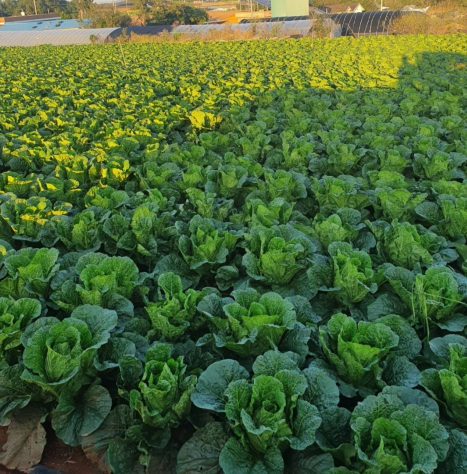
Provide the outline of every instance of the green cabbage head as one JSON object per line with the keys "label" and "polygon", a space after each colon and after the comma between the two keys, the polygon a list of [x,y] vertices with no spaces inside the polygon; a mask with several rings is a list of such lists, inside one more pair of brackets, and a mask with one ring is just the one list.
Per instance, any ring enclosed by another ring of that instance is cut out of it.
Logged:
{"label": "green cabbage head", "polygon": [[449,446],[448,440],[449,434],[439,421],[439,412],[437,404],[424,393],[413,389],[392,386],[386,388],[377,396],[370,395],[357,405],[352,414],[351,423],[359,459],[368,467],[368,471],[372,474],[432,474],[440,462],[446,458]]}
{"label": "green cabbage head", "polygon": [[193,375],[186,376],[187,367],[183,362],[182,355],[176,359],[171,358],[172,350],[167,344],[157,343],[147,352],[145,370],[137,390],[131,390],[130,395],[130,406],[139,413],[144,423],[155,428],[164,429],[178,426],[181,420],[189,414],[191,407],[190,397],[196,385],[197,377]]}
{"label": "green cabbage head", "polygon": [[61,321],[53,317],[40,318],[29,326],[23,334],[21,340],[24,346],[23,362],[26,367],[21,377],[25,380],[38,385],[56,395],[60,392],[63,385],[72,379],[86,374],[95,375],[93,365],[98,349],[109,341],[110,331],[114,329],[117,323],[117,315],[115,311],[107,310],[97,306],[84,305],[75,309],[68,318]]}

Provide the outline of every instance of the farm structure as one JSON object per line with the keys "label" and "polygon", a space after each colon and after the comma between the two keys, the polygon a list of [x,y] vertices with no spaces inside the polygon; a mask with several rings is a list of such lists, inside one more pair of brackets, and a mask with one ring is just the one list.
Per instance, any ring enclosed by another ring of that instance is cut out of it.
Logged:
{"label": "farm structure", "polygon": [[[326,15],[321,10],[321,14],[315,8],[316,13],[334,24],[338,28],[340,28],[340,35],[332,35],[332,37],[341,36],[355,36],[353,37],[387,35],[392,33],[391,26],[392,22],[406,15],[424,15],[420,12],[396,10],[398,11],[380,11],[349,13],[343,13]],[[301,21],[311,18],[307,16],[299,16],[295,17],[267,18],[250,20],[244,19],[240,21],[241,24],[250,23],[272,23],[276,22]]]}

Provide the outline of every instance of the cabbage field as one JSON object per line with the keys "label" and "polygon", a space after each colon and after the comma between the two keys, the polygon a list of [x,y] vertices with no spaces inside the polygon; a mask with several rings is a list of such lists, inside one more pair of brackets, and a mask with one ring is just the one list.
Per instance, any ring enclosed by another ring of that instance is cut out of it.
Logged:
{"label": "cabbage field", "polygon": [[467,37],[457,36],[388,37],[204,43],[102,45],[0,49],[0,423],[9,429],[0,464],[26,472],[40,461],[48,433],[81,450],[105,473],[125,474],[467,474]]}

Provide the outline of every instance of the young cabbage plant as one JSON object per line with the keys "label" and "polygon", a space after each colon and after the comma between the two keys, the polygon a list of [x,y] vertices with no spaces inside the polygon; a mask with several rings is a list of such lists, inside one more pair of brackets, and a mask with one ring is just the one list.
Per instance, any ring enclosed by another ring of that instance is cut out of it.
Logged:
{"label": "young cabbage plant", "polygon": [[204,219],[199,216],[195,216],[188,225],[177,221],[177,229],[180,235],[178,246],[181,253],[184,259],[191,269],[201,274],[208,274],[217,270],[221,265],[226,263],[227,259],[237,246],[237,243],[242,234],[242,231],[232,231],[228,229],[228,225],[213,219]]}
{"label": "young cabbage plant", "polygon": [[285,286],[296,276],[298,272],[307,267],[307,259],[311,257],[316,248],[311,239],[303,233],[288,225],[281,225],[268,228],[260,226],[253,227],[250,234],[244,235],[247,242],[246,253],[243,257],[242,263],[250,277],[254,280],[267,285]]}
{"label": "young cabbage plant", "polygon": [[352,414],[351,421],[351,427],[353,431],[358,458],[367,466],[369,472],[381,474],[385,473],[400,474],[432,474],[448,454],[449,445],[448,441],[449,433],[440,422],[438,405],[424,393],[413,389],[391,386],[384,388],[382,392],[376,396],[370,395],[357,405]]}
{"label": "young cabbage plant", "polygon": [[164,343],[157,343],[146,352],[146,361],[143,374],[137,388],[130,391],[130,405],[140,416],[144,424],[163,430],[177,427],[183,419],[187,417],[191,408],[191,402],[190,397],[195,387],[197,380],[196,375],[186,375],[187,366],[183,363],[183,357],[172,358],[172,348]]}
{"label": "young cabbage plant", "polygon": [[262,472],[282,473],[284,468],[282,452],[290,448],[301,452],[315,442],[315,433],[321,423],[318,408],[304,399],[308,386],[306,377],[298,370],[294,362],[285,355],[269,353],[267,360],[258,361],[253,379],[249,380],[248,374],[235,360],[225,360],[214,363],[201,375],[192,397],[193,403],[199,407],[225,414],[230,424],[232,435],[227,441],[220,452],[219,463],[226,474],[235,474],[239,465],[253,469],[254,466]]}
{"label": "young cabbage plant", "polygon": [[146,307],[146,310],[152,323],[153,329],[149,334],[151,337],[162,338],[172,342],[182,337],[189,329],[191,325],[193,330],[205,322],[200,318],[196,318],[198,302],[206,295],[206,292],[188,289],[184,293],[181,278],[170,271],[161,275],[158,279],[158,284],[164,293],[164,300],[153,303],[149,303]]}
{"label": "young cabbage plant", "polygon": [[205,315],[213,330],[212,336],[217,347],[223,347],[237,354],[242,357],[257,356],[278,345],[286,331],[294,328],[296,320],[296,314],[293,304],[276,293],[269,292],[262,295],[252,288],[245,290],[237,290],[232,292],[233,298],[223,298],[215,294],[207,295],[198,305],[198,310]]}
{"label": "young cabbage plant", "polygon": [[11,365],[17,361],[18,356],[21,352],[20,347],[22,334],[34,320],[40,316],[42,311],[41,303],[37,299],[23,298],[15,301],[7,298],[0,298],[0,367],[5,364]]}
{"label": "young cabbage plant", "polygon": [[435,400],[437,400],[449,416],[462,428],[467,428],[467,339],[459,335],[450,334],[440,338],[432,339],[429,344],[431,349],[440,362],[439,367],[427,369],[421,372],[420,383]]}
{"label": "young cabbage plant", "polygon": [[425,329],[428,336],[430,332],[430,325],[434,324],[443,329],[459,333],[467,324],[467,317],[463,313],[457,312],[464,298],[463,284],[457,283],[463,278],[446,267],[431,267],[426,270],[425,274],[413,272],[400,267],[395,267],[391,265],[385,271],[385,275],[395,292],[401,299],[412,314],[414,321]]}
{"label": "young cabbage plant", "polygon": [[75,309],[68,318],[61,321],[53,317],[40,318],[28,326],[21,336],[21,341],[24,347],[23,361],[26,368],[22,375],[22,379],[30,383],[38,385],[53,395],[58,396],[65,385],[73,379],[79,378],[84,385],[87,376],[94,377],[97,373],[93,365],[99,348],[108,342],[111,332],[117,326],[117,313],[97,306],[83,305]]}
{"label": "young cabbage plant", "polygon": [[335,369],[339,377],[356,388],[365,387],[372,389],[381,388],[384,384],[381,379],[383,369],[380,363],[388,354],[390,350],[398,346],[399,336],[387,326],[376,321],[372,322],[361,321],[357,324],[354,319],[343,314],[335,314],[325,327],[320,327],[320,339],[324,353]]}

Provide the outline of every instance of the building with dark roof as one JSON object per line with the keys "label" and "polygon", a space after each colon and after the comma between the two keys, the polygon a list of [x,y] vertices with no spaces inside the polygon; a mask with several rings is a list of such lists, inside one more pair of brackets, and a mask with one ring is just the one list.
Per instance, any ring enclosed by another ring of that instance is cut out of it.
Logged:
{"label": "building with dark roof", "polygon": [[8,23],[21,22],[30,21],[53,20],[57,20],[61,18],[59,13],[51,13],[49,14],[27,15],[20,16],[16,16],[0,17],[0,25]]}

